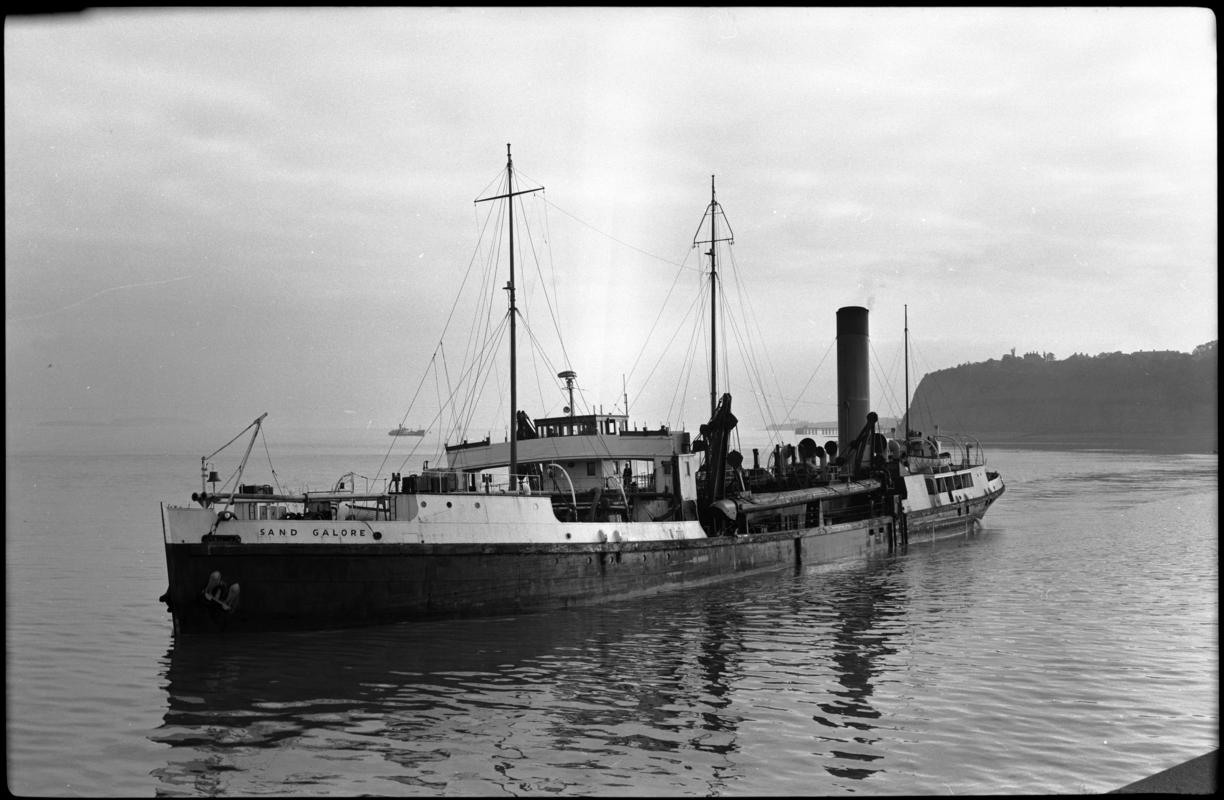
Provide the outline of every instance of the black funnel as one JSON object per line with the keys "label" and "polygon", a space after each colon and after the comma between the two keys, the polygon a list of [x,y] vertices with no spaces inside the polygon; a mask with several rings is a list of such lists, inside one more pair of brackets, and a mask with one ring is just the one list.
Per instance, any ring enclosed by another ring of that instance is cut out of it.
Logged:
{"label": "black funnel", "polygon": [[855,439],[865,426],[870,407],[869,365],[868,356],[868,309],[861,307],[851,306],[838,309],[837,315],[838,430],[838,451],[848,455],[850,442]]}

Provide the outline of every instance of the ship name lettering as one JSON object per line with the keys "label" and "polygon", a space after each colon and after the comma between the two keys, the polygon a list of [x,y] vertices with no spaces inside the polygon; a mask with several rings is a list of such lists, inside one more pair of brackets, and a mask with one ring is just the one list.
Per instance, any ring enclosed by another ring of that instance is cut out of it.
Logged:
{"label": "ship name lettering", "polygon": [[320,538],[337,537],[365,537],[367,531],[363,528],[355,528],[351,529],[347,528],[317,528],[312,531],[313,536]]}
{"label": "ship name lettering", "polygon": [[290,536],[297,536],[298,532],[296,528],[280,528],[276,529],[270,528],[261,528],[259,530],[259,536],[279,536],[283,537]]}

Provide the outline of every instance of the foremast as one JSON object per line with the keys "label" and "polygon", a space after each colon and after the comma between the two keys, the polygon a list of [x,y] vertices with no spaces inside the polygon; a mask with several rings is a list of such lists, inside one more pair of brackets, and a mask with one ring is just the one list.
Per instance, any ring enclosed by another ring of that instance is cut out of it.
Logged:
{"label": "foremast", "polygon": [[501,199],[507,201],[508,217],[509,278],[506,287],[508,295],[509,333],[509,364],[510,374],[509,479],[513,485],[517,471],[517,449],[518,427],[516,330],[517,314],[515,280],[515,263],[513,201],[514,196],[542,191],[544,187],[515,191],[511,145],[507,142],[506,190],[504,194],[478,199],[473,202],[478,203]]}

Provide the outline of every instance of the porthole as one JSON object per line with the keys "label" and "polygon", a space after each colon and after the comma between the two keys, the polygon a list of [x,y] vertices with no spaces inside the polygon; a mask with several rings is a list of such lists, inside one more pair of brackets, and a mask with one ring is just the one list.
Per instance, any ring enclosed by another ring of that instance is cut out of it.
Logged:
{"label": "porthole", "polygon": [[479,501],[476,501],[474,505],[476,506],[474,507],[478,509],[482,506],[481,505]]}
{"label": "porthole", "polygon": [[427,502],[423,500],[422,500],[420,504],[422,508],[426,507],[427,506]]}
{"label": "porthole", "polygon": [[446,503],[446,507],[448,508],[452,508],[453,506],[452,502],[451,501],[447,501]]}

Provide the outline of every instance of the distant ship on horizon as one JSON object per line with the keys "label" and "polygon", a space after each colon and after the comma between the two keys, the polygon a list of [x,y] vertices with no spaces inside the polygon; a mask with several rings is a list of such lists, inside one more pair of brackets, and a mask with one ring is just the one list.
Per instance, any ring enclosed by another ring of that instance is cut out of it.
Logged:
{"label": "distant ship on horizon", "polygon": [[427,433],[426,429],[410,429],[404,426],[400,426],[389,431],[387,435],[394,436],[407,436],[422,437]]}

